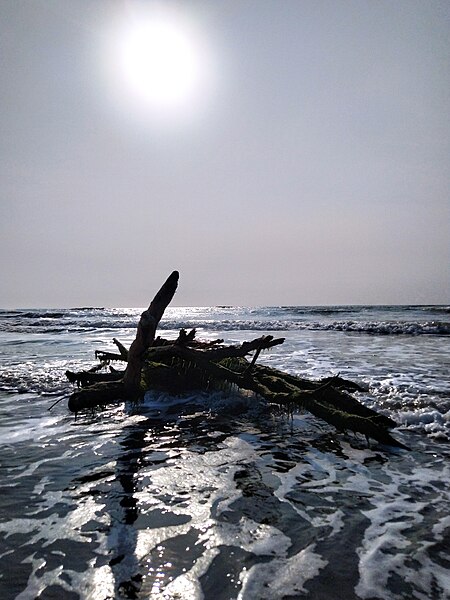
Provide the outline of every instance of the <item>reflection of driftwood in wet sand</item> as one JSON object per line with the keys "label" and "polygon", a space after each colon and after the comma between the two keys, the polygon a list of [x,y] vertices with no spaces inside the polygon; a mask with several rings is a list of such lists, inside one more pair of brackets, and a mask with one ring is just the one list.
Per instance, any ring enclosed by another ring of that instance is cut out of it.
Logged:
{"label": "reflection of driftwood in wet sand", "polygon": [[[306,410],[340,430],[349,430],[363,434],[384,444],[401,447],[405,447],[390,435],[389,430],[396,425],[393,420],[370,409],[359,402],[348,392],[359,390],[359,385],[336,376],[319,381],[306,380],[269,367],[256,364],[260,353],[284,342],[283,338],[275,339],[271,336],[264,336],[236,346],[223,345],[223,339],[205,343],[196,339],[194,330],[188,333],[183,329],[176,340],[169,341],[155,336],[157,326],[167,306],[173,297],[178,283],[178,272],[174,271],[165,282],[146,311],[141,315],[135,340],[128,351],[115,339],[119,354],[97,351],[96,355],[100,362],[99,367],[80,373],[67,372],[68,379],[82,388],[70,395],[68,407],[73,412],[93,408],[122,400],[135,399],[148,389],[157,389],[175,393],[196,389],[212,389],[216,386],[228,385],[251,391],[268,402],[286,407],[290,411],[300,408]],[[123,371],[113,369],[108,373],[99,370],[112,361],[122,361],[128,364]],[[245,357],[254,352],[251,361]]]}

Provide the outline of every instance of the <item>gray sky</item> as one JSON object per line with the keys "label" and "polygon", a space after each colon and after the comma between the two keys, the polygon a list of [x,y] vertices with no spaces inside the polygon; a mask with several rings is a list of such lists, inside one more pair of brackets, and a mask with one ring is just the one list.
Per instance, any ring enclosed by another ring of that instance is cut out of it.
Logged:
{"label": "gray sky", "polygon": [[381,303],[450,303],[449,262],[449,89],[450,5],[447,1],[255,0],[165,3],[198,37],[206,66],[196,94],[181,107],[163,114],[133,97],[115,53],[121,25],[133,11],[156,4],[109,0],[0,0],[0,127],[1,307],[144,306],[173,268],[182,274],[174,305],[236,304],[241,305]]}

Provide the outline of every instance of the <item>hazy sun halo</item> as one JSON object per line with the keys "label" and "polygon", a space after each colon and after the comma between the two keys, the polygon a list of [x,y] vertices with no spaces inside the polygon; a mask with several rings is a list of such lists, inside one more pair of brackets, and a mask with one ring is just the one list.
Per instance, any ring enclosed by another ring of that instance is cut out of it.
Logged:
{"label": "hazy sun halo", "polygon": [[114,34],[114,48],[112,66],[117,89],[122,97],[128,97],[136,107],[150,111],[157,115],[174,115],[193,111],[205,92],[208,84],[209,69],[204,45],[197,32],[188,21],[169,13],[149,11],[141,11],[122,20]]}

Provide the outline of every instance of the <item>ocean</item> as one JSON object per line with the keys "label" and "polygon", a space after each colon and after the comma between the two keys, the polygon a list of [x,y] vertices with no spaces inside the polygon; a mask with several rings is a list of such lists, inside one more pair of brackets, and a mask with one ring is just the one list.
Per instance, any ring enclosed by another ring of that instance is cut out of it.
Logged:
{"label": "ocean", "polygon": [[175,339],[180,328],[196,328],[198,339],[223,338],[226,343],[238,343],[266,333],[286,338],[285,343],[261,354],[257,361],[293,374],[316,379],[338,373],[363,385],[356,397],[399,422],[392,434],[411,450],[369,445],[363,437],[339,432],[306,412],[288,414],[236,389],[173,396],[149,391],[140,405],[121,403],[94,414],[74,416],[67,410],[67,399],[73,389],[64,374],[96,365],[94,350],[115,350],[112,337],[130,345],[142,309],[77,308],[0,311],[0,599],[63,599],[250,600],[307,598],[313,600],[442,600],[450,598],[450,312],[449,306],[351,306],[242,308],[241,307],[168,308],[160,324],[160,335]]}

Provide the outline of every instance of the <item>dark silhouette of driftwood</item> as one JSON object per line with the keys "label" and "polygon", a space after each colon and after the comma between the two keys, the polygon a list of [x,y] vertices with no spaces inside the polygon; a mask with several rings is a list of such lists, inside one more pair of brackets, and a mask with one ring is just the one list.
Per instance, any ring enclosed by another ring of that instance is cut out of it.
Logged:
{"label": "dark silhouette of driftwood", "polygon": [[[297,409],[306,410],[340,430],[358,432],[383,444],[406,448],[388,433],[396,424],[393,420],[365,406],[349,393],[362,390],[357,384],[337,376],[315,381],[305,379],[256,363],[260,353],[283,343],[284,339],[268,335],[237,345],[223,345],[223,339],[204,342],[197,340],[195,330],[188,332],[181,330],[177,339],[172,341],[155,336],[157,326],[176,290],[178,282],[178,272],[174,271],[165,282],[139,321],[136,337],[128,351],[115,339],[120,354],[96,351],[101,367],[113,360],[127,361],[126,369],[121,371],[110,368],[108,373],[101,372],[96,368],[80,373],[67,372],[67,377],[81,388],[70,396],[68,406],[72,412],[99,407],[122,400],[136,399],[148,389],[161,389],[174,394],[194,389],[211,389],[218,385],[237,386],[241,389],[253,392],[256,398],[264,398],[268,403],[283,406],[289,411]],[[250,353],[254,353],[251,360],[246,359]]]}
{"label": "dark silhouette of driftwood", "polygon": [[174,271],[167,279],[152,301],[148,309],[142,313],[137,329],[136,337],[127,353],[122,344],[118,345],[121,356],[127,356],[127,366],[119,381],[96,383],[91,387],[78,391],[70,396],[68,406],[72,412],[105,404],[112,401],[134,398],[139,395],[141,371],[145,358],[145,352],[153,342],[158,324],[163,315],[166,308],[171,301],[177,288],[179,276],[178,271]]}

